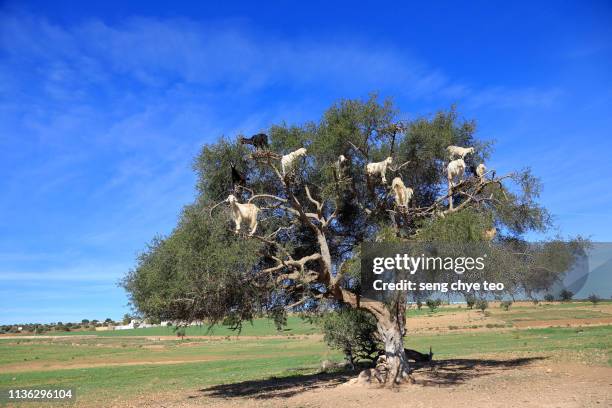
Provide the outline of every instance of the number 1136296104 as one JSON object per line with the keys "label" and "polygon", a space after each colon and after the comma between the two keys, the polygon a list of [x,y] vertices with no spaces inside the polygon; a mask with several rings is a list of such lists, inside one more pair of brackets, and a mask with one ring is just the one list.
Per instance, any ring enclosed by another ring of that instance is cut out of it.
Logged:
{"label": "number 1136296104", "polygon": [[65,401],[74,400],[76,396],[74,389],[70,388],[6,388],[0,390],[0,400],[5,402],[10,401],[49,401],[58,400]]}

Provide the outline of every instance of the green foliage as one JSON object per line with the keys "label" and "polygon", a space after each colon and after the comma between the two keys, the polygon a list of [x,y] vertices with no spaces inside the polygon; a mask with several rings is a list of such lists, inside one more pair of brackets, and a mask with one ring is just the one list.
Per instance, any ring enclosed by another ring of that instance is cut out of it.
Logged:
{"label": "green foliage", "polygon": [[467,307],[472,310],[476,302],[476,299],[474,295],[470,294],[469,294],[465,296]]}
{"label": "green foliage", "polygon": [[553,302],[555,298],[553,297],[555,296],[549,293],[547,294],[545,294],[544,299],[547,302]]}
{"label": "green foliage", "polygon": [[513,302],[508,300],[500,302],[500,309],[501,307],[504,311],[508,311]]}
{"label": "green foliage", "polygon": [[55,330],[58,331],[68,332],[70,331],[70,327],[67,326],[60,322],[57,322],[59,323],[55,326]]}
{"label": "green foliage", "polygon": [[180,327],[176,327],[175,332],[177,337],[179,337],[183,340],[186,334],[186,330],[184,326],[178,326]]}
{"label": "green foliage", "polygon": [[270,312],[270,316],[273,321],[277,331],[282,331],[287,324],[287,312],[285,308],[279,306],[272,308]]}
{"label": "green foliage", "polygon": [[483,231],[492,227],[492,214],[469,208],[463,211],[455,213],[443,218],[436,218],[425,221],[419,234],[419,238],[425,241],[438,242],[474,242],[483,241]]}
{"label": "green foliage", "polygon": [[559,299],[564,302],[568,302],[571,301],[574,295],[575,294],[571,291],[567,289],[563,289],[560,293],[559,295]]}
{"label": "green foliage", "polygon": [[214,219],[192,207],[188,207],[184,213],[180,223],[168,238],[155,238],[144,253],[139,256],[137,266],[124,278],[123,285],[130,295],[130,299],[134,306],[146,316],[163,320],[183,321],[202,320],[214,324],[227,316],[234,317],[236,322],[251,319],[260,299],[255,288],[255,283],[249,274],[257,260],[257,249],[260,245],[255,241],[242,239],[226,229],[226,219],[222,218],[223,213]]}
{"label": "green foliage", "polygon": [[200,194],[200,199],[206,202],[219,200],[228,196],[232,188],[231,169],[230,164],[234,163],[239,171],[246,173],[253,168],[252,163],[245,160],[244,158],[248,152],[248,148],[240,143],[232,142],[225,138],[221,138],[217,143],[205,145],[194,163],[194,169],[198,175],[197,188]]}
{"label": "green foliage", "polygon": [[563,278],[563,273],[572,263],[576,256],[580,256],[584,254],[584,250],[590,246],[589,242],[580,237],[569,241],[559,239],[555,239],[537,244],[533,244],[527,245],[517,241],[510,243],[509,247],[516,252],[529,252],[531,257],[524,259],[529,267],[517,275],[517,279],[528,294],[535,292],[542,292],[552,287],[554,283],[558,282]]}
{"label": "green foliage", "polygon": [[595,294],[593,293],[588,296],[588,300],[592,303],[594,304],[592,305],[597,305],[601,300],[601,298]]}
{"label": "green foliage", "polygon": [[489,154],[489,145],[476,140],[474,136],[476,129],[476,122],[461,120],[454,106],[450,110],[438,112],[433,118],[418,118],[408,124],[405,138],[401,139],[398,146],[398,155],[401,162],[410,161],[410,165],[402,169],[401,176],[407,186],[411,186],[414,190],[414,195],[417,207],[428,205],[441,193],[446,193],[445,167],[448,162],[448,154],[446,149],[449,145],[468,146],[474,146],[477,150],[476,155],[466,157],[466,163],[468,167],[487,159]]}
{"label": "green foliage", "polygon": [[434,299],[436,300],[431,299],[427,299],[426,302],[426,304],[432,313],[433,312],[442,304],[442,301],[439,299]]}
{"label": "green foliage", "polygon": [[[389,216],[395,203],[387,185],[367,180],[364,171],[365,164],[392,156],[394,165],[404,167],[390,171],[389,178],[399,176],[414,192],[413,207],[445,207],[439,196],[446,194],[445,166],[448,162],[447,145],[475,146],[476,152],[466,158],[468,168],[488,159],[491,144],[475,139],[476,122],[461,119],[454,107],[429,117],[421,117],[399,125],[400,113],[393,101],[372,95],[364,100],[346,99],[333,104],[318,121],[300,125],[274,124],[268,130],[271,154],[269,161],[253,159],[253,148],[224,137],[214,143],[205,145],[194,162],[198,195],[195,203],[186,207],[176,228],[168,237],[156,237],[138,258],[136,267],[122,280],[133,305],[145,318],[178,321],[201,320],[211,324],[225,320],[235,329],[262,310],[272,316],[279,327],[284,326],[282,308],[295,304],[302,310],[312,310],[329,289],[329,279],[305,279],[316,274],[324,267],[310,261],[299,274],[288,277],[290,268],[282,267],[269,273],[259,273],[275,264],[275,260],[289,258],[274,245],[230,233],[227,205],[220,206],[208,217],[208,210],[232,193],[231,163],[247,176],[248,187],[255,194],[279,196],[284,204],[299,201],[307,211],[318,211],[326,218],[336,216],[325,228],[325,238],[329,251],[332,274],[341,269],[345,274],[341,282],[344,289],[359,294],[360,288],[358,279],[360,246],[364,242],[402,242],[409,241],[482,242],[484,230],[496,226],[512,250],[525,250],[521,235],[530,230],[542,231],[550,226],[550,216],[537,202],[540,191],[539,181],[526,169],[499,183],[490,183],[481,194],[494,200],[470,204],[465,195],[456,194],[455,205],[469,204],[452,214],[415,217]],[[254,202],[261,208],[258,235],[267,236],[277,230],[274,238],[294,260],[321,251],[320,242],[304,220],[269,197],[257,197]],[[519,288],[537,291],[558,279],[560,273],[547,274],[539,261],[554,262],[555,267],[569,262],[571,256],[558,256],[568,249],[561,244],[544,248],[545,260],[528,251],[525,260],[518,262],[500,250],[488,263],[498,265],[490,281],[506,283],[510,291]],[[309,150],[286,189],[271,166],[279,167],[277,156],[301,147]],[[341,178],[334,165],[340,154],[347,156],[346,177]],[[306,196],[305,186],[309,187],[315,199],[323,204],[319,211]],[[252,194],[246,190],[237,194],[239,202],[245,202]]]}
{"label": "green foliage", "polygon": [[379,348],[376,336],[377,327],[375,318],[369,313],[356,309],[344,308],[338,311],[325,313],[319,318],[319,322],[323,331],[325,342],[331,347],[342,351],[350,365],[354,367],[354,363],[361,359],[374,360],[378,354]]}
{"label": "green foliage", "polygon": [[483,299],[479,299],[476,303],[475,305],[477,309],[481,310],[484,313],[486,309],[487,309],[489,305],[487,300]]}
{"label": "green foliage", "polygon": [[500,185],[490,185],[487,190],[495,199],[499,200],[497,205],[492,207],[496,221],[507,228],[516,235],[520,235],[530,231],[546,231],[551,225],[551,218],[547,210],[537,203],[542,187],[539,179],[532,175],[530,169],[524,169],[512,174],[512,180],[518,188],[512,191]]}

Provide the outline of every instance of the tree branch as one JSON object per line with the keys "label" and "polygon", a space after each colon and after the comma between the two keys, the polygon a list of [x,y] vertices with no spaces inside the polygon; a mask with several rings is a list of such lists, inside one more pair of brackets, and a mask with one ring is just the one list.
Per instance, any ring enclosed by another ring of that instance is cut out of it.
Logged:
{"label": "tree branch", "polygon": [[396,172],[400,170],[403,167],[411,163],[411,161],[407,161],[397,167],[391,166],[389,166],[389,168],[392,172]]}
{"label": "tree branch", "polygon": [[318,213],[321,214],[322,206],[322,204],[316,200],[311,196],[310,190],[308,186],[305,186],[305,189],[306,195],[309,201],[314,204],[316,208]]}
{"label": "tree branch", "polygon": [[357,146],[350,141],[347,142],[353,147],[353,148],[359,152],[367,159],[368,159],[368,154],[361,148]]}

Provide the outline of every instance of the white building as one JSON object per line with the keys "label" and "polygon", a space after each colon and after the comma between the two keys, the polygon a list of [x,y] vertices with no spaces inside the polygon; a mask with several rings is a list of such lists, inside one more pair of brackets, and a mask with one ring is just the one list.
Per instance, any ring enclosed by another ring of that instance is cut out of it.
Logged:
{"label": "white building", "polygon": [[144,320],[136,319],[132,319],[129,324],[125,325],[121,325],[115,326],[114,330],[124,330],[137,328],[141,328],[158,327],[159,325],[150,324],[143,321]]}

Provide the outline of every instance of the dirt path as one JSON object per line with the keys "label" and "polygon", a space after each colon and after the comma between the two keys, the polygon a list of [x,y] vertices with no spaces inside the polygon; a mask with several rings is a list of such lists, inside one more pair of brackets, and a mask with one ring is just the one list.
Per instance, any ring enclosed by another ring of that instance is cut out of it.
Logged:
{"label": "dirt path", "polygon": [[374,387],[368,388],[352,383],[347,376],[332,374],[285,379],[254,381],[213,387],[203,390],[195,390],[185,395],[141,397],[134,401],[114,405],[120,407],[202,407],[225,408],[260,407],[272,408],[289,407],[332,408],[355,407],[457,407],[461,408],[498,407],[556,407],[563,408],[612,406],[612,367],[593,367],[575,364],[553,364],[542,358],[491,359],[477,359],[451,360],[439,362],[431,368],[420,368],[414,375],[417,384],[404,386],[395,391]]}
{"label": "dirt path", "polygon": [[[31,361],[2,365],[3,372],[9,373],[30,372],[34,371],[41,372],[46,371],[67,370],[82,369],[102,367],[118,367],[133,366],[186,364],[216,361],[243,361],[248,362],[249,359],[262,358],[266,358],[270,359],[277,358],[279,354],[265,354],[259,353],[248,357],[241,355],[232,356],[220,355],[194,358],[193,356],[188,356],[179,359],[170,357],[153,360],[133,359],[131,360],[124,357],[120,357],[122,361],[116,361],[108,360],[104,361],[81,359],[77,362],[75,361],[50,363],[43,361]],[[305,352],[284,353],[283,357],[298,357],[309,354]]]}
{"label": "dirt path", "polygon": [[514,327],[519,328],[531,328],[554,327],[566,327],[589,326],[609,325],[612,324],[612,318],[591,318],[587,319],[565,319],[549,320],[527,321],[514,321]]}

